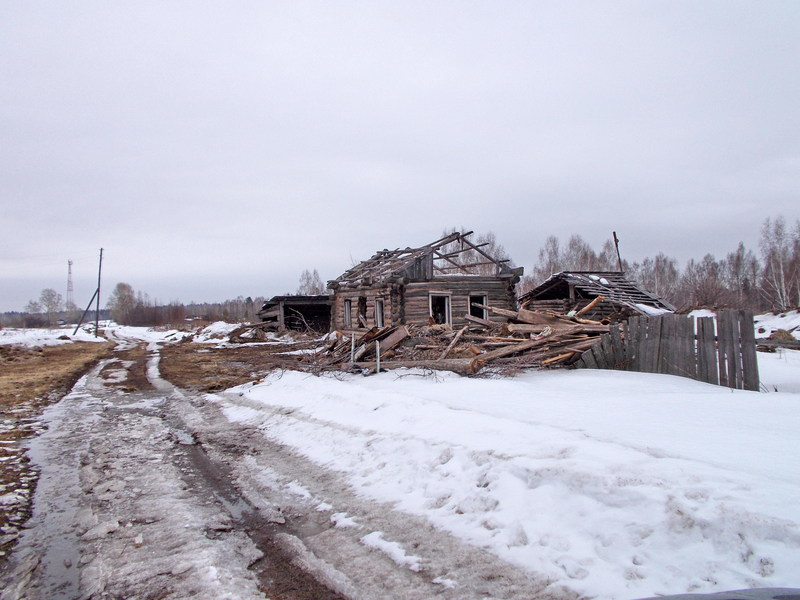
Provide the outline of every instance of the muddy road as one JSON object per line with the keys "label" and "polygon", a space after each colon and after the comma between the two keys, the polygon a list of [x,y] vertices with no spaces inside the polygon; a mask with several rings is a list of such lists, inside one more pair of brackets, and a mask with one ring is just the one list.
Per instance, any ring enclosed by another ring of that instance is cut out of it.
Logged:
{"label": "muddy road", "polygon": [[[62,400],[45,411],[42,421],[45,431],[29,442],[29,457],[40,473],[31,517],[0,577],[0,599],[140,598],[323,599],[348,598],[567,598],[573,595],[548,588],[548,584],[415,518],[357,495],[336,472],[325,470],[265,437],[257,428],[233,424],[224,417],[213,395],[177,388],[160,376],[161,349],[157,343],[117,337],[115,353],[84,376]],[[224,399],[254,410],[270,410],[246,406],[246,399],[230,393]],[[421,557],[416,563],[403,563],[403,555]],[[367,543],[379,531],[381,544]]]}

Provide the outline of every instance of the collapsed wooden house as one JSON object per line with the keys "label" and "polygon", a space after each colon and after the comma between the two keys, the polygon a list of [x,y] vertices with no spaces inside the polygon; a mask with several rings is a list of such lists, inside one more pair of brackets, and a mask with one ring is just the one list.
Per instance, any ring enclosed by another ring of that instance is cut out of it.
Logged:
{"label": "collapsed wooden house", "polygon": [[514,310],[517,302],[515,287],[523,272],[523,268],[511,268],[508,260],[492,256],[484,249],[485,244],[475,244],[469,238],[472,232],[454,233],[421,247],[381,251],[348,270],[336,279],[328,282],[328,287],[333,291],[332,330],[354,330],[386,327],[405,324],[463,326],[469,318],[490,321],[502,321],[504,317],[488,313],[485,306],[489,305]]}
{"label": "collapsed wooden house", "polygon": [[[675,308],[663,299],[648,291],[635,282],[626,278],[622,272],[578,271],[565,271],[553,275],[544,282],[519,298],[520,306],[529,310],[546,311],[562,314],[582,310],[594,302],[591,308],[584,315],[591,319],[610,319],[616,321],[623,320],[634,315],[652,316],[674,312]],[[601,302],[596,300],[602,296]]]}

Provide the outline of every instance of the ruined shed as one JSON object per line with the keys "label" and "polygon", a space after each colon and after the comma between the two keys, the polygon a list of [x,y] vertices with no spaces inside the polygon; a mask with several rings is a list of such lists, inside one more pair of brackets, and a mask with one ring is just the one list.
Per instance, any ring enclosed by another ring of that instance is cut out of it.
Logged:
{"label": "ruined shed", "polygon": [[565,314],[572,310],[579,311],[602,295],[604,301],[596,303],[585,316],[596,319],[607,318],[623,319],[633,315],[657,315],[675,311],[675,307],[656,295],[646,290],[620,272],[580,271],[565,271],[553,275],[540,285],[520,297],[520,306],[532,310],[543,310]]}
{"label": "ruined shed", "polygon": [[515,287],[523,272],[522,268],[510,268],[508,260],[491,256],[482,244],[473,243],[469,238],[472,232],[454,233],[421,247],[379,251],[370,258],[353,267],[334,280],[328,282],[328,287],[333,290],[332,327],[341,330],[378,328],[404,324],[439,324],[455,326],[466,324],[465,314],[480,319],[506,320],[490,314],[486,309],[476,305],[490,305],[497,308],[515,309],[517,301]]}
{"label": "ruined shed", "polygon": [[272,323],[277,330],[310,331],[324,333],[330,331],[331,321],[331,297],[327,295],[287,295],[285,296],[276,296],[265,302],[257,314],[263,323]]}

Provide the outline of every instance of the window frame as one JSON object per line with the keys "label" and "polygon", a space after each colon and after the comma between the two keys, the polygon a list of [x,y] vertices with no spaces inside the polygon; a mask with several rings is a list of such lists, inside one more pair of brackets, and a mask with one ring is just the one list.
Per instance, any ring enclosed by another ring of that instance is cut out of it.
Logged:
{"label": "window frame", "polygon": [[452,292],[433,292],[429,292],[429,316],[435,321],[435,317],[433,307],[433,298],[444,298],[445,302],[445,320],[442,324],[452,326]]}

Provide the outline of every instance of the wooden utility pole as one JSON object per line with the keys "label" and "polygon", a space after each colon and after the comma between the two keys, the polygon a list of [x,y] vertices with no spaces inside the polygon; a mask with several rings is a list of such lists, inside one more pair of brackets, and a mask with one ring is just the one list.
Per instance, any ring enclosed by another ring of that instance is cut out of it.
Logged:
{"label": "wooden utility pole", "polygon": [[101,279],[101,275],[103,252],[103,248],[101,248],[100,253],[98,271],[98,281],[96,293],[96,308],[95,331],[95,337],[99,337],[99,322],[100,300]]}
{"label": "wooden utility pole", "polygon": [[624,273],[622,266],[620,254],[619,249],[619,240],[615,231],[611,233],[613,233],[613,238],[615,245],[617,255],[618,259],[618,265],[619,271],[620,273]]}

